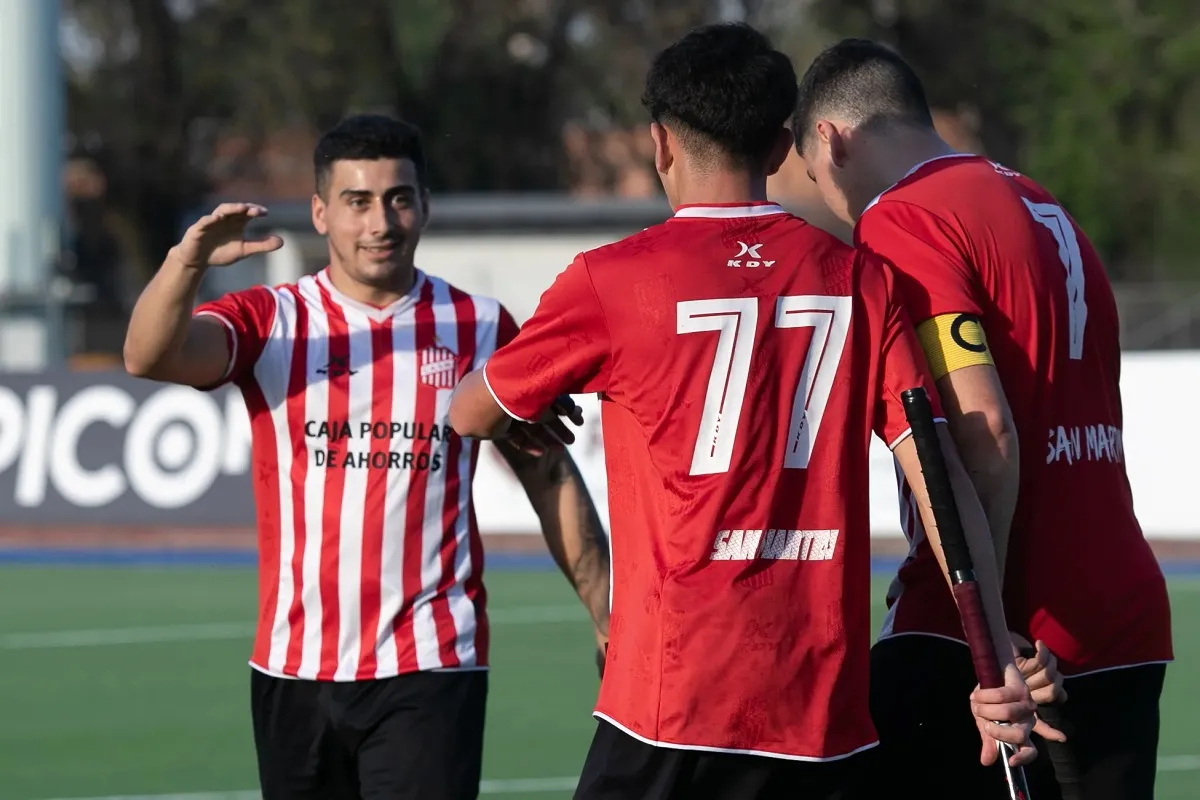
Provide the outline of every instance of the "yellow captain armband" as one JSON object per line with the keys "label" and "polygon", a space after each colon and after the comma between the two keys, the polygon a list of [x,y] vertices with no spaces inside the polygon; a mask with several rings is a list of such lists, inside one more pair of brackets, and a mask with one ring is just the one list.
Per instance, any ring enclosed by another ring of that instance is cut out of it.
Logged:
{"label": "yellow captain armband", "polygon": [[949,373],[966,367],[993,363],[982,326],[977,316],[963,313],[952,313],[937,316],[926,320],[917,326],[916,331],[933,376],[936,381]]}

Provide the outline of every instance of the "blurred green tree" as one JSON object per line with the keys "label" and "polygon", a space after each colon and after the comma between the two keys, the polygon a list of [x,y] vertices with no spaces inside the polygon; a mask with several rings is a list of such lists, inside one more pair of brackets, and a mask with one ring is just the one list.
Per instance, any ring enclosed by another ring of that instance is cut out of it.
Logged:
{"label": "blurred green tree", "polygon": [[814,20],[837,36],[867,36],[893,44],[920,71],[934,105],[975,115],[987,154],[1025,172],[1046,185],[1080,223],[1104,255],[1114,278],[1200,277],[1200,232],[1192,210],[1200,199],[1200,7],[1192,0],[980,0],[970,3],[935,0],[813,0]]}

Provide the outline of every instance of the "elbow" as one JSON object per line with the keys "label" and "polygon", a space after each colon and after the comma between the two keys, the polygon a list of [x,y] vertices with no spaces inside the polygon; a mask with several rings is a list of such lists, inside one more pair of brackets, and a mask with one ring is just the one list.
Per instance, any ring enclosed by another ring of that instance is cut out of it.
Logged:
{"label": "elbow", "polygon": [[124,344],[122,354],[125,371],[131,376],[141,378],[151,378],[154,365],[127,339]]}
{"label": "elbow", "polygon": [[1009,486],[1015,491],[1019,478],[1020,449],[1017,431],[1010,414],[998,412],[980,413],[976,424],[965,426],[955,440],[974,478],[983,478],[988,485],[995,487]]}
{"label": "elbow", "polygon": [[453,393],[448,413],[448,420],[451,427],[459,436],[480,439],[488,439],[503,435],[509,423],[509,418],[494,401],[485,386],[479,370],[466,375]]}
{"label": "elbow", "polygon": [[994,458],[998,466],[1005,465],[1016,465],[1019,461],[1019,442],[1016,428],[1010,414],[997,411],[985,415],[985,424],[984,428],[989,450],[994,453]]}
{"label": "elbow", "polygon": [[997,453],[1000,460],[1014,468],[1019,464],[1020,456],[1020,451],[1018,437],[1015,428],[1011,428],[998,433],[995,440]]}
{"label": "elbow", "polygon": [[464,408],[460,395],[456,394],[452,399],[448,414],[448,420],[452,429],[461,437],[474,437],[478,434],[471,425],[469,415]]}
{"label": "elbow", "polygon": [[472,413],[469,402],[461,393],[456,392],[452,399],[448,414],[448,420],[452,429],[461,437],[483,439],[492,437],[492,431],[488,429],[480,415]]}

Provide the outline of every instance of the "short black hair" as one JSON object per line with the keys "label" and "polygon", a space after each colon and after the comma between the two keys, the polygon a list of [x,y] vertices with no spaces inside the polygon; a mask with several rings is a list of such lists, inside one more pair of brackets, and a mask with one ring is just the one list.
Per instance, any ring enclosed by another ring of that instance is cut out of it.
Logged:
{"label": "short black hair", "polygon": [[699,155],[723,155],[727,165],[738,169],[761,168],[796,104],[797,84],[794,66],[786,55],[774,49],[768,37],[744,23],[722,23],[698,27],[656,55],[647,75],[642,102],[653,121],[675,128],[685,147]]}
{"label": "short black hair", "polygon": [[933,120],[923,86],[915,71],[901,56],[881,43],[863,39],[846,39],[823,51],[809,67],[800,82],[798,101],[792,121],[797,150],[803,151],[804,142],[818,119],[837,114],[858,125],[903,125],[933,129]]}
{"label": "short black hair", "polygon": [[323,195],[333,163],[343,160],[409,159],[414,163],[421,190],[426,187],[426,164],[422,134],[418,127],[405,121],[378,114],[361,114],[345,118],[321,136],[314,149],[313,162],[317,193]]}

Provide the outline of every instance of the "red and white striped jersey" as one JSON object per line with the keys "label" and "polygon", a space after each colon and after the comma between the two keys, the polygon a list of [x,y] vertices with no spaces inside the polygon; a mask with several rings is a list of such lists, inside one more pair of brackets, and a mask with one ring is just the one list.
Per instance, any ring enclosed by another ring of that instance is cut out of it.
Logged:
{"label": "red and white striped jersey", "polygon": [[250,413],[260,562],[258,626],[250,665],[271,675],[329,681],[365,680],[430,669],[475,669],[487,666],[488,634],[482,578],[482,549],[471,499],[471,485],[478,454],[477,442],[454,434],[446,420],[452,391],[457,381],[517,334],[515,321],[496,300],[468,294],[419,270],[411,293],[384,309],[351,300],[332,286],[326,270],[290,285],[251,288],[198,307],[195,314],[215,317],[227,327],[232,361],[224,380],[240,387]]}

